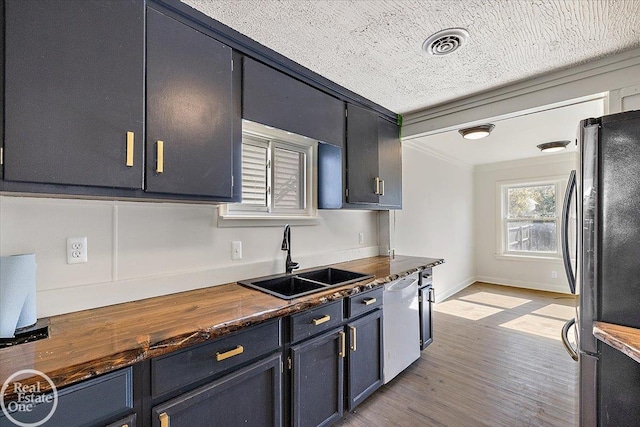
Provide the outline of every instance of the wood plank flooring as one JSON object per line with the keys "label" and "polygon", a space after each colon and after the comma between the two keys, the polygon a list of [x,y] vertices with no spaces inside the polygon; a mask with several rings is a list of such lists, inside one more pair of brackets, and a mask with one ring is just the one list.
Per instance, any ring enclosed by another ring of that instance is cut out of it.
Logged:
{"label": "wood plank flooring", "polygon": [[561,328],[565,321],[575,316],[575,297],[568,295],[520,289],[477,282],[449,299],[434,306],[434,342],[422,352],[421,358],[388,384],[381,388],[358,407],[354,413],[348,414],[336,425],[356,427],[417,426],[489,426],[494,427],[547,426],[572,427],[577,425],[577,384],[578,366],[565,351],[560,340]]}

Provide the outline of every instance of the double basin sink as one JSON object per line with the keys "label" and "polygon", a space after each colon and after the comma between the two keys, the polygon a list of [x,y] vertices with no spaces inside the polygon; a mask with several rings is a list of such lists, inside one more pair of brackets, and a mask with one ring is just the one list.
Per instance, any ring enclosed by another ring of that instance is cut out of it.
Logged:
{"label": "double basin sink", "polygon": [[331,268],[323,268],[316,270],[302,272],[295,275],[291,274],[272,276],[250,279],[238,282],[240,284],[270,294],[279,298],[287,300],[296,298],[318,292],[375,277],[374,276],[350,271]]}

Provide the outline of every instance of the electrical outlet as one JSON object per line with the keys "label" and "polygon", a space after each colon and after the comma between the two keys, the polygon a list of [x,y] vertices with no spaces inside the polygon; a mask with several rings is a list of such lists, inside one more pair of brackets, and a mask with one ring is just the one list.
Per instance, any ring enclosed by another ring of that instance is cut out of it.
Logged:
{"label": "electrical outlet", "polygon": [[358,242],[361,246],[364,242],[364,234],[365,233],[361,232],[360,231],[358,239]]}
{"label": "electrical outlet", "polygon": [[87,263],[88,257],[87,237],[76,237],[74,238],[67,238],[67,264]]}
{"label": "electrical outlet", "polygon": [[557,279],[558,275],[557,276],[557,271],[551,271],[551,278],[553,279]]}
{"label": "electrical outlet", "polygon": [[242,259],[242,242],[240,241],[232,241],[231,244],[231,259],[234,260],[238,260]]}

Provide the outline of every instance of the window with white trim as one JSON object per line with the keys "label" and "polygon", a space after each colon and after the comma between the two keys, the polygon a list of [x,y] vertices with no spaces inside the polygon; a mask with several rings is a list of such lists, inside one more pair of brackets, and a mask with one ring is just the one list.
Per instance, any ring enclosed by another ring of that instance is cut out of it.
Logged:
{"label": "window with white trim", "polygon": [[506,255],[517,255],[533,257],[560,257],[559,245],[560,229],[560,222],[559,213],[561,209],[560,202],[559,181],[509,184],[500,185],[502,206],[501,219],[502,253]]}
{"label": "window with white trim", "polygon": [[242,142],[242,203],[228,205],[225,214],[229,217],[267,218],[272,217],[311,217],[315,215],[315,207],[313,194],[312,164],[317,141],[298,135],[243,120]]}

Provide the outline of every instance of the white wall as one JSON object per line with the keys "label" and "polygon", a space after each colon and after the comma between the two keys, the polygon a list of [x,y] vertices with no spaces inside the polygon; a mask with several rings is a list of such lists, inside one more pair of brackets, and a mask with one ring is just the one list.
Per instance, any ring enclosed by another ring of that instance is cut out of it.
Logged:
{"label": "white wall", "polygon": [[[24,253],[35,253],[38,265],[37,278],[38,317],[47,316],[236,281],[241,279],[283,272],[285,253],[280,250],[283,227],[217,228],[217,207],[208,205],[51,199],[0,196],[0,255],[4,256]],[[376,212],[358,211],[320,211],[319,225],[292,226],[292,258],[304,268],[378,255],[378,218]],[[88,236],[88,264],[66,264],[66,237]],[[243,260],[231,261],[231,242],[235,239],[243,242]],[[364,232],[364,244],[358,244],[358,232]]]}
{"label": "white wall", "polygon": [[446,263],[434,269],[434,285],[438,302],[445,299],[472,283],[475,278],[473,218],[474,214],[473,173],[469,167],[465,167],[439,159],[419,149],[403,144],[403,210],[391,212],[392,247],[396,250],[395,254],[444,258]]}
{"label": "white wall", "polygon": [[[476,268],[477,280],[492,283],[509,285],[551,291],[568,293],[569,289],[561,258],[550,260],[508,260],[497,256],[499,251],[496,236],[499,231],[497,227],[497,219],[500,214],[498,197],[496,187],[498,182],[523,179],[536,179],[547,176],[569,176],[570,171],[576,167],[576,153],[568,153],[534,159],[506,162],[477,166],[475,172],[474,198],[476,257]],[[563,197],[566,184],[566,178],[561,185],[562,194],[557,197]],[[552,271],[556,272],[558,278],[552,279]]]}

